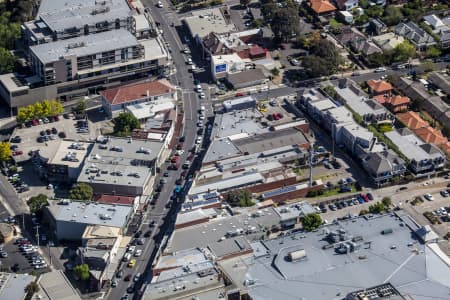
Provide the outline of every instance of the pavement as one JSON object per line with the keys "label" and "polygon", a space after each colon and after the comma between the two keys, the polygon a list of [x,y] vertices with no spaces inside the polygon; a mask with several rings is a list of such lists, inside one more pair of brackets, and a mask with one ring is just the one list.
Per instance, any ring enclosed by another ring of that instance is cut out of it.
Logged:
{"label": "pavement", "polygon": [[[181,29],[181,23],[173,11],[169,11],[170,4],[166,1],[162,1],[164,8],[156,8],[157,1],[151,0],[143,0],[142,3],[145,7],[151,7],[152,15],[155,21],[160,23],[160,28],[165,34],[164,38],[169,44],[172,51],[172,55],[173,63],[176,68],[176,73],[169,77],[170,81],[181,89],[182,96],[180,100],[183,104],[185,117],[184,121],[183,134],[185,136],[184,149],[188,150],[193,146],[196,135],[197,110],[200,108],[200,102],[194,90],[193,76],[189,71],[181,51],[185,46],[178,35],[177,29]],[[141,230],[145,232],[150,222],[155,220],[156,224],[152,233],[151,237],[147,238],[143,247],[143,253],[139,258],[134,268],[123,267],[125,274],[131,273],[133,277],[137,273],[143,274],[143,279],[137,286],[137,291],[146,283],[151,280],[151,266],[157,252],[160,243],[173,220],[172,216],[176,214],[177,208],[175,204],[170,210],[164,208],[173,191],[176,181],[183,170],[181,168],[176,171],[169,171],[170,175],[167,179],[168,181],[165,185],[155,206],[144,215]],[[118,299],[126,294],[126,290],[130,283],[120,280],[117,287],[110,290],[107,299]],[[189,154],[186,150],[179,161],[184,162]],[[161,167],[161,174],[167,169]],[[173,21],[174,27],[169,26]]]}

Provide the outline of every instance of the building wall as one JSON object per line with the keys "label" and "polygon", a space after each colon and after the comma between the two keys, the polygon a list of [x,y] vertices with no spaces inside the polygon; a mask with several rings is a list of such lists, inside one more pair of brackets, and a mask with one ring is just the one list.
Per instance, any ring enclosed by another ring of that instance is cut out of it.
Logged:
{"label": "building wall", "polygon": [[292,177],[285,179],[256,185],[247,188],[250,192],[255,193],[260,193],[271,190],[283,187],[283,186],[292,185],[296,183],[297,182],[296,177]]}
{"label": "building wall", "polygon": [[199,224],[208,222],[210,218],[206,217],[204,218],[203,218],[180,224],[175,224],[175,229],[185,228],[188,227]]}
{"label": "building wall", "polygon": [[83,223],[74,222],[60,221],[56,221],[56,235],[58,240],[63,240],[61,239],[70,240],[80,240],[86,228],[87,224]]}

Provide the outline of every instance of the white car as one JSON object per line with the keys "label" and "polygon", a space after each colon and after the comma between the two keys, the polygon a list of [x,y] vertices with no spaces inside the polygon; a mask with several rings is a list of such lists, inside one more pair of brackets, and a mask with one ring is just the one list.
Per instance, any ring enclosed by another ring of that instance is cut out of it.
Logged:
{"label": "white car", "polygon": [[204,92],[202,92],[199,94],[199,98],[201,99],[205,99],[206,96]]}
{"label": "white car", "polygon": [[202,93],[203,89],[202,91],[202,86],[199,84],[198,83],[195,87],[195,89],[198,93]]}
{"label": "white car", "polygon": [[425,199],[429,201],[433,201],[434,199],[434,198],[430,193],[426,193],[424,196]]}
{"label": "white car", "polygon": [[191,58],[188,58],[187,61],[188,66],[189,65],[193,65],[193,62]]}
{"label": "white car", "polygon": [[202,140],[202,138],[201,137],[197,137],[197,138],[195,142],[197,144],[201,144]]}
{"label": "white car", "polygon": [[177,152],[175,152],[179,155],[182,155],[184,152],[184,150],[177,150]]}
{"label": "white car", "polygon": [[132,245],[133,246],[129,246],[127,250],[127,252],[132,253],[134,253],[136,249],[136,246]]}
{"label": "white car", "polygon": [[199,115],[199,120],[204,120],[205,118],[205,116],[203,115]]}
{"label": "white car", "polygon": [[377,68],[373,71],[377,73],[381,72],[385,72],[386,70],[386,68],[382,67],[378,67],[380,68]]}
{"label": "white car", "polygon": [[135,253],[134,254],[135,257],[140,257],[142,254],[142,250],[141,249],[137,249]]}
{"label": "white car", "polygon": [[161,1],[158,1],[157,4],[158,9],[159,8],[163,8],[163,5]]}

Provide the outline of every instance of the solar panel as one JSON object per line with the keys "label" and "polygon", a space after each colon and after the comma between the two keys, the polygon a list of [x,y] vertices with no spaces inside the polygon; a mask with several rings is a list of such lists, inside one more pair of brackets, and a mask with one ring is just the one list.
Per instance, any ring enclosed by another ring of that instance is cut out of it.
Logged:
{"label": "solar panel", "polygon": [[189,195],[189,200],[193,200],[192,201],[197,199],[200,197],[197,195],[191,195],[190,197]]}
{"label": "solar panel", "polygon": [[271,191],[268,192],[263,194],[263,197],[266,198],[277,196],[281,194],[287,193],[293,191],[294,191],[297,189],[296,186],[290,186],[286,187]]}
{"label": "solar panel", "polygon": [[216,197],[217,193],[218,192],[211,192],[213,193],[208,193],[203,195],[204,200],[205,199],[208,199],[214,197]]}

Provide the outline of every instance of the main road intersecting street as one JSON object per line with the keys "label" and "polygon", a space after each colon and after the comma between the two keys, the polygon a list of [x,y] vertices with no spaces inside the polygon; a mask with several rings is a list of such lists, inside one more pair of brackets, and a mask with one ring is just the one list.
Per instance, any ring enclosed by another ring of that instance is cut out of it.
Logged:
{"label": "main road intersecting street", "polygon": [[[183,56],[181,52],[183,45],[178,36],[175,27],[182,25],[176,18],[169,20],[168,15],[176,15],[169,7],[169,3],[163,2],[163,8],[156,8],[157,1],[147,0],[143,0],[142,3],[148,9],[155,21],[160,24],[159,28],[165,33],[165,41],[169,44],[172,51],[173,66],[177,73],[170,75],[170,81],[181,89],[181,99],[183,106],[185,117],[182,132],[185,137],[184,148],[186,150],[192,148],[196,134],[197,115],[199,106],[197,96],[193,90],[194,86],[194,81],[192,76],[189,72]],[[174,189],[176,179],[180,176],[181,170],[172,170],[156,204],[143,219],[142,226],[144,233],[147,225],[153,220],[156,222],[154,231],[151,237],[146,239],[142,255],[137,260],[136,266],[132,269],[125,266],[123,268],[125,275],[130,273],[134,275],[138,273],[144,274],[144,278],[138,286],[141,290],[147,282],[151,279],[151,265],[158,247],[160,241],[155,241],[154,237],[157,236],[156,240],[161,239],[162,235],[168,228],[168,223],[172,220],[172,216],[168,215],[169,212],[176,213],[176,209],[173,208],[169,210],[165,206]],[[115,288],[111,289],[107,298],[113,300],[120,299],[126,292],[127,286],[132,283],[121,280]],[[188,151],[185,151],[181,158],[181,165],[185,161],[188,155]],[[170,26],[169,22],[174,23],[175,28]]]}

